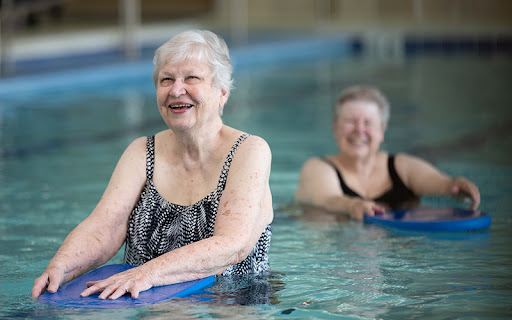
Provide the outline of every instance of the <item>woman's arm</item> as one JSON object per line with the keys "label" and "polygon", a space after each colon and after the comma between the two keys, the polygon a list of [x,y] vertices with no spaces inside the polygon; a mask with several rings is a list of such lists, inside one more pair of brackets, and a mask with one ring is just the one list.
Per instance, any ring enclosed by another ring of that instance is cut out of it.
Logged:
{"label": "woman's arm", "polygon": [[427,195],[442,195],[450,197],[469,196],[472,200],[471,209],[477,209],[480,202],[480,195],[478,187],[471,181],[463,177],[457,177],[453,178],[443,173],[427,162],[419,158],[404,154],[398,154],[395,159],[396,169],[398,173],[406,185],[418,196]]}
{"label": "woman's arm", "polygon": [[222,273],[229,266],[244,260],[253,249],[267,224],[271,223],[273,217],[272,202],[269,185],[269,179],[271,163],[271,152],[266,142],[258,137],[252,136],[239,146],[230,168],[226,186],[220,201],[213,236],[193,243],[174,250],[147,262],[143,265],[115,275],[105,280],[90,283],[90,287],[81,294],[85,296],[98,292],[102,292],[98,298],[104,298],[116,299],[129,291],[133,298],[137,298],[140,292],[152,287],[192,280]]}
{"label": "woman's arm", "polygon": [[318,158],[310,158],[303,166],[301,170],[298,186],[295,194],[295,198],[297,202],[318,207],[331,212],[345,214],[356,220],[362,220],[365,215],[373,215],[377,212],[386,210],[375,202],[344,195],[336,172],[330,165]]}
{"label": "woman's arm", "polygon": [[36,300],[45,290],[55,293],[62,283],[67,282],[88,271],[103,264],[116,254],[125,240],[129,215],[139,196],[145,181],[145,138],[139,138],[132,143],[123,154],[116,167],[109,183],[102,197],[93,212],[69,234],[40,277],[35,280],[31,295]]}

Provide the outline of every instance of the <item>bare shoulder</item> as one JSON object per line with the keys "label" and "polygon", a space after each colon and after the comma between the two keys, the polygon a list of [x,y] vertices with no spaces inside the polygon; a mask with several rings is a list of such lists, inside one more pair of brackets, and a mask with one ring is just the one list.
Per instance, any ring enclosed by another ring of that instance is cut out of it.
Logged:
{"label": "bare shoulder", "polygon": [[316,181],[321,184],[326,183],[326,181],[330,181],[330,183],[335,183],[337,180],[336,169],[324,159],[317,157],[312,157],[307,160],[303,165],[300,174],[300,178],[299,185],[310,184]]}
{"label": "bare shoulder", "polygon": [[134,150],[145,150],[147,145],[147,140],[148,138],[144,136],[137,138],[131,142],[127,149]]}
{"label": "bare shoulder", "polygon": [[127,176],[140,177],[142,180],[145,176],[146,149],[147,139],[146,137],[139,137],[130,143],[130,145],[126,148],[118,162],[114,174],[116,177],[121,176]]}
{"label": "bare shoulder", "polygon": [[317,157],[312,157],[307,160],[303,165],[300,172],[299,187],[307,184],[312,186],[314,181],[320,184],[328,183],[331,184],[337,184],[337,178],[336,169],[324,159]]}
{"label": "bare shoulder", "polygon": [[404,153],[399,153],[395,155],[395,165],[397,169],[398,170],[402,169],[403,170],[411,170],[417,169],[419,165],[420,167],[428,164],[428,162],[416,156]]}
{"label": "bare shoulder", "polygon": [[311,157],[303,165],[301,171],[295,194],[295,200],[300,203],[314,205],[316,206],[321,205],[331,196],[338,196],[342,194],[335,168],[324,159],[317,157]]}
{"label": "bare shoulder", "polygon": [[319,157],[312,157],[305,161],[305,162],[302,167],[302,171],[303,173],[310,172],[315,173],[328,171],[329,172],[334,171],[334,168],[324,160]]}
{"label": "bare shoulder", "polygon": [[129,146],[125,149],[125,151],[123,155],[123,158],[129,158],[126,160],[134,160],[143,156],[145,157],[147,146],[147,137],[139,137],[131,142]]}
{"label": "bare shoulder", "polygon": [[244,144],[251,147],[252,148],[257,148],[257,151],[263,151],[271,153],[270,152],[270,148],[267,142],[261,137],[254,135],[250,135],[252,136],[247,137]]}
{"label": "bare shoulder", "polygon": [[[232,160],[230,171],[230,175],[239,177],[239,182],[243,182],[241,177],[249,177],[256,172],[263,177],[269,177],[271,169],[271,165],[272,157],[270,148],[266,141],[260,137],[251,135],[244,140],[237,148]],[[232,139],[230,143],[232,144]]]}
{"label": "bare shoulder", "polygon": [[243,143],[240,144],[237,151],[237,157],[249,159],[266,159],[270,160],[271,156],[271,150],[267,142],[262,138],[258,136],[252,135],[245,139]]}
{"label": "bare shoulder", "polygon": [[407,154],[398,154],[395,159],[395,167],[397,172],[407,186],[412,189],[418,194],[424,194],[423,187],[428,181],[435,181],[431,179],[438,179],[441,175],[440,171],[427,161],[422,159],[419,157]]}

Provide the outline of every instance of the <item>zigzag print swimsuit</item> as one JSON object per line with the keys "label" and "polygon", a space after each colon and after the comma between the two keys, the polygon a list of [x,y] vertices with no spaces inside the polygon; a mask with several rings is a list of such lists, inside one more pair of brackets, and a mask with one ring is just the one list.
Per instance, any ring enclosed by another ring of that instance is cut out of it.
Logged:
{"label": "zigzag print swimsuit", "polygon": [[[175,249],[212,236],[220,199],[224,190],[231,162],[238,147],[250,134],[244,133],[238,139],[232,147],[224,163],[216,189],[204,198],[192,205],[186,206],[170,203],[159,194],[152,181],[154,168],[155,142],[155,136],[147,137],[146,170],[147,180],[138,202],[130,215],[125,250],[124,263],[134,265],[141,265],[150,260]],[[267,225],[254,248],[245,260],[235,265],[230,265],[223,275],[258,273],[269,270],[268,252],[271,238],[271,225]]]}

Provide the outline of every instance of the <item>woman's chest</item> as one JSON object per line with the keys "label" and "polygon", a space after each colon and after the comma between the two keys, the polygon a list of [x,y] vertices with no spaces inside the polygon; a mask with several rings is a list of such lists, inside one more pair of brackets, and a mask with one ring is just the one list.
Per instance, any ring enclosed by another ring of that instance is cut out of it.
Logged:
{"label": "woman's chest", "polygon": [[185,206],[189,206],[204,198],[214,191],[218,187],[220,174],[222,170],[222,166],[207,166],[193,170],[187,170],[178,166],[166,165],[155,165],[153,180],[154,187],[163,198],[171,203]]}

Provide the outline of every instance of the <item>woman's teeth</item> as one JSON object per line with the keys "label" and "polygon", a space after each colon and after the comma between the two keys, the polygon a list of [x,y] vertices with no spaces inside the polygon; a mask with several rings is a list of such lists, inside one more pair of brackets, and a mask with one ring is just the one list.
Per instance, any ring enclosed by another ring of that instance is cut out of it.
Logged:
{"label": "woman's teeth", "polygon": [[366,139],[358,138],[351,138],[353,139],[349,139],[349,142],[354,145],[363,145],[367,143],[367,140]]}
{"label": "woman's teeth", "polygon": [[181,109],[190,108],[194,105],[188,104],[182,104],[178,105],[169,105],[170,108],[175,109]]}

